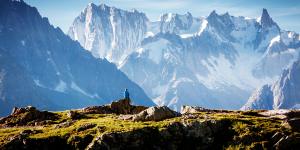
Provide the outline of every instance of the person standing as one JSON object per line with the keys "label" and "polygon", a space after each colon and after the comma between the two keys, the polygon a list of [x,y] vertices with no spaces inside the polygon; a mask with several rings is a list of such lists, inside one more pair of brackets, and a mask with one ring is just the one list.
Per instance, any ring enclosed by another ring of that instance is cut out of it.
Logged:
{"label": "person standing", "polygon": [[124,98],[129,100],[130,99],[128,89],[126,88],[124,92]]}

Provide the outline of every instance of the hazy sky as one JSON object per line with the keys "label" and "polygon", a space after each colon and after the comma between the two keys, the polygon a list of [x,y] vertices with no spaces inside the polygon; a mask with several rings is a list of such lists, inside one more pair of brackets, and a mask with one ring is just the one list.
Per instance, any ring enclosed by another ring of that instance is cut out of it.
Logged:
{"label": "hazy sky", "polygon": [[255,18],[261,15],[262,8],[267,8],[270,15],[279,25],[283,29],[300,32],[300,0],[23,0],[33,6],[37,7],[42,16],[48,17],[51,23],[55,26],[59,26],[62,30],[66,32],[76,16],[78,16],[88,3],[92,2],[98,5],[102,3],[119,8],[130,10],[134,8],[146,14],[150,20],[157,20],[160,14],[168,12],[181,13],[191,12],[193,16],[207,16],[211,11],[216,10],[218,14],[228,12],[234,16],[245,16]]}

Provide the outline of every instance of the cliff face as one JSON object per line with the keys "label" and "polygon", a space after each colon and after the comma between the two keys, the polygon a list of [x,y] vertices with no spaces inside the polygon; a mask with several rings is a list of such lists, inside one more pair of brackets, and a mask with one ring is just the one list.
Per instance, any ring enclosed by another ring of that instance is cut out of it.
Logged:
{"label": "cliff face", "polygon": [[[64,149],[87,149],[91,150],[98,149],[274,149],[292,149],[300,146],[300,125],[300,111],[237,111],[219,110],[201,109],[198,107],[190,107],[180,115],[170,116],[166,119],[158,121],[136,121],[125,119],[132,115],[138,115],[146,111],[153,110],[153,115],[168,113],[168,111],[163,111],[155,112],[156,109],[148,108],[144,107],[138,111],[126,111],[142,106],[133,106],[128,104],[119,111],[124,100],[109,105],[90,107],[78,110],[74,110],[66,112],[50,112],[40,111],[32,107],[20,108],[16,108],[10,116],[0,119],[0,149],[54,149],[58,147]],[[122,113],[118,115],[111,113],[117,111]]]}
{"label": "cliff face", "polygon": [[147,27],[148,19],[144,13],[139,12],[135,10],[131,11],[127,11],[119,9],[114,7],[110,7],[103,4],[99,6],[97,6],[92,3],[90,3],[81,13],[74,21],[72,25],[69,30],[69,34],[71,38],[78,41],[84,48],[92,53],[95,57],[100,58],[105,58],[112,62],[116,63],[116,64],[139,46],[146,33]]}
{"label": "cliff face", "polygon": [[271,85],[265,85],[261,88],[254,92],[247,102],[241,109],[247,110],[248,109],[288,109],[297,108],[299,107],[300,91],[299,93],[300,87],[300,75],[299,77],[300,69],[300,61],[297,61],[287,69],[283,71],[283,72],[279,79]]}

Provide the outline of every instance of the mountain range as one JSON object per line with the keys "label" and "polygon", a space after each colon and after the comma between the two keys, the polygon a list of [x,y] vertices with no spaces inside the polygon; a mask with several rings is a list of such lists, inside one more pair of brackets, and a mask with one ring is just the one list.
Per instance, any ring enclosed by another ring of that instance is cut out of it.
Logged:
{"label": "mountain range", "polygon": [[281,29],[277,23],[271,18],[267,10],[263,9],[261,16],[257,18],[237,17],[228,13],[222,14],[213,11],[206,17],[194,17],[191,13],[181,14],[170,13],[162,14],[156,22],[148,19],[145,13],[134,10],[129,11],[120,9],[102,4],[98,6],[91,3],[76,17],[68,32],[69,38],[58,28],[54,28],[45,17],[41,17],[36,8],[29,6],[21,0],[2,0],[0,10],[0,115],[7,115],[14,106],[34,105],[40,109],[51,110],[61,110],[109,103],[114,100],[121,98],[124,89],[128,88],[134,104],[147,105],[166,105],[177,110],[183,105],[196,105],[211,108],[234,109],[265,109],[298,108],[298,89],[300,37],[298,33]]}
{"label": "mountain range", "polygon": [[213,11],[206,17],[194,17],[191,13],[181,14],[170,13],[162,14],[157,21],[150,21],[145,14],[136,10],[128,11],[102,4],[98,6],[91,2],[75,19],[69,30],[68,34],[72,39],[77,41],[96,58],[104,58],[113,63],[131,79],[143,88],[148,96],[158,105],[166,105],[176,109],[183,105],[199,105],[204,107],[213,108],[238,109],[244,105],[254,89],[273,82],[280,77],[281,72],[298,59],[300,43],[299,34],[281,29],[277,23],[271,18],[267,10],[263,9],[261,16],[257,18],[249,18],[241,16],[233,16],[228,13],[222,14]]}
{"label": "mountain range", "polygon": [[151,100],[138,85],[133,82],[112,63],[108,62],[107,60],[93,57],[90,52],[81,47],[79,43],[74,41],[66,35],[58,28],[54,28],[49,22],[47,18],[41,17],[36,8],[29,6],[21,0],[1,0],[0,3],[0,103],[0,115],[7,115],[14,106],[20,107],[29,105],[33,105],[41,109],[52,110],[59,110],[79,108],[86,106],[104,104],[123,97],[122,93],[125,88],[130,89],[132,99],[134,104],[147,105],[155,105]]}

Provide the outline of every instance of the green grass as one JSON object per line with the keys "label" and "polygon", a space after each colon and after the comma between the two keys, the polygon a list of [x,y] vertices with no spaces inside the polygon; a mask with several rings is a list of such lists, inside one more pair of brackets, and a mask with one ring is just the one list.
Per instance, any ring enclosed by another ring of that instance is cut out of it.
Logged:
{"label": "green grass", "polygon": [[[37,130],[42,131],[35,134],[31,134],[28,138],[37,139],[42,139],[57,136],[67,139],[68,143],[78,144],[77,140],[87,138],[87,136],[94,138],[106,133],[115,132],[124,132],[147,127],[157,128],[159,130],[164,130],[171,122],[178,122],[182,120],[182,117],[178,117],[157,122],[153,121],[141,122],[126,121],[118,119],[118,116],[114,114],[88,114],[82,119],[75,120],[74,124],[65,128],[54,128],[61,123],[70,120],[67,116],[67,112],[54,112],[60,117],[50,124],[42,126],[26,126],[18,127],[0,128],[0,145],[7,143],[9,138],[17,135],[24,130]],[[256,112],[246,113],[237,112],[219,113],[212,113],[202,112],[197,114],[197,119],[185,119],[185,121],[201,121],[209,119],[220,120],[228,120],[231,124],[230,129],[234,134],[232,140],[228,144],[224,146],[224,149],[252,149],[259,145],[264,145],[262,142],[266,140],[276,132],[283,132],[290,133],[290,130],[281,126],[282,120],[258,116]],[[88,123],[95,124],[95,127],[79,132],[76,130],[81,126]]]}

